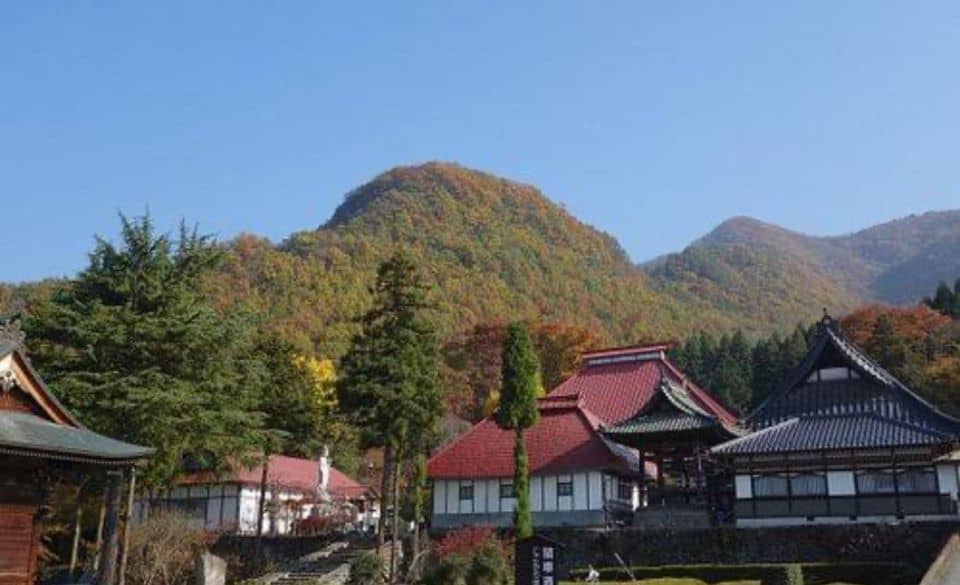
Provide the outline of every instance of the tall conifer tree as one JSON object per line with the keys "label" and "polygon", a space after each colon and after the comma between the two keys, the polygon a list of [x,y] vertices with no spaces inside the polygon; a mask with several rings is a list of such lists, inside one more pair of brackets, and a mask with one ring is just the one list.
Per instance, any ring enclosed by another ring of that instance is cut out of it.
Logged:
{"label": "tall conifer tree", "polygon": [[[427,300],[428,289],[409,255],[399,252],[379,266],[373,293],[373,307],[361,318],[361,330],[341,363],[342,376],[338,381],[338,395],[341,408],[363,430],[367,444],[385,446],[385,458],[382,484],[385,506],[392,505],[392,534],[390,562],[390,581],[395,582],[398,577],[399,544],[400,484],[404,466],[428,449],[442,412],[438,378],[439,351],[436,334],[427,314],[431,307]],[[378,545],[382,545],[386,519],[386,512],[381,517]]]}
{"label": "tall conifer tree", "polygon": [[497,415],[497,421],[503,427],[515,430],[515,460],[514,489],[516,498],[515,519],[515,527],[518,539],[533,536],[533,527],[530,504],[529,468],[524,437],[524,431],[535,424],[539,416],[536,401],[540,383],[539,364],[529,332],[523,323],[513,323],[508,328],[503,350],[500,405]]}

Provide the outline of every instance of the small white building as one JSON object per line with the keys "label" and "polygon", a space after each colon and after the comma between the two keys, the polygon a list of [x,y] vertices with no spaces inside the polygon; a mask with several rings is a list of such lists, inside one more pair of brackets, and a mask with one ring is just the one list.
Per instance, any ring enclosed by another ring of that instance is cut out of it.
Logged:
{"label": "small white building", "polygon": [[346,529],[373,531],[376,527],[380,511],[375,491],[357,482],[330,465],[327,456],[314,460],[275,455],[269,458],[264,482],[263,466],[240,467],[218,476],[208,472],[187,474],[171,489],[151,491],[138,499],[135,506],[135,518],[142,519],[155,510],[178,510],[191,517],[196,527],[210,531],[250,535],[257,533],[257,519],[260,513],[260,495],[262,489],[265,496],[262,533],[280,535],[306,531],[321,524],[318,519],[329,519]]}

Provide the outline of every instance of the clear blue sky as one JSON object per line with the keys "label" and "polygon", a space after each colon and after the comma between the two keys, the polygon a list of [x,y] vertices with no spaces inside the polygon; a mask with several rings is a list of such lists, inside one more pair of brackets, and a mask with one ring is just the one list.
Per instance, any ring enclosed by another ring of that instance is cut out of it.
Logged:
{"label": "clear blue sky", "polygon": [[226,239],[245,230],[277,239],[324,222],[347,191],[389,167],[436,159],[453,161],[533,183],[580,218],[616,236],[636,261],[678,249],[731,215],[745,214],[816,234],[837,234],[909,213],[960,206],[960,3],[927,1],[703,2],[482,2],[7,2],[0,3],[0,199],[2,212],[0,280],[14,281],[72,273],[83,266],[94,234],[115,235],[118,209],[134,215],[149,207],[165,229],[183,217]]}

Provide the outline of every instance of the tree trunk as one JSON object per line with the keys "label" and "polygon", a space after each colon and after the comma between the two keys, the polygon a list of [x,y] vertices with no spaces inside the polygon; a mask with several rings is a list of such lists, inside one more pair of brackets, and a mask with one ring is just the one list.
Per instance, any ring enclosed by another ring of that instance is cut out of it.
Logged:
{"label": "tree trunk", "polygon": [[76,577],[76,571],[79,558],[79,547],[82,528],[82,522],[83,512],[80,495],[80,489],[78,489],[77,496],[77,508],[75,513],[71,551],[70,557],[69,572],[70,578],[73,579]]}
{"label": "tree trunk", "polygon": [[117,577],[117,564],[119,548],[119,518],[122,496],[122,471],[109,471],[107,481],[107,508],[102,549],[102,557],[97,585],[115,585]]}
{"label": "tree trunk", "polygon": [[421,497],[421,490],[426,481],[425,455],[418,455],[416,462],[416,471],[415,482],[413,488],[413,510],[414,530],[411,540],[411,561],[407,578],[407,582],[419,582],[420,573],[419,569],[418,560],[420,554],[421,542],[420,534],[423,521],[423,514]]}
{"label": "tree trunk", "polygon": [[95,543],[95,551],[93,563],[93,570],[96,574],[99,570],[102,555],[103,535],[105,523],[107,503],[107,497],[106,488],[102,499],[99,512],[97,529]]}
{"label": "tree trunk", "polygon": [[390,476],[392,469],[392,459],[393,455],[391,446],[387,444],[384,450],[384,462],[382,471],[380,495],[381,499],[380,506],[380,515],[378,519],[377,535],[376,540],[376,551],[378,555],[382,552],[385,541],[385,535],[387,523],[387,515],[389,507],[390,493]]}
{"label": "tree trunk", "polygon": [[129,471],[130,475],[127,498],[126,507],[123,513],[123,532],[120,550],[119,567],[119,574],[118,585],[125,585],[125,577],[128,553],[132,515],[132,510],[134,503],[134,497],[136,486],[136,467],[131,467]]}
{"label": "tree trunk", "polygon": [[257,539],[257,549],[260,550],[262,546],[263,524],[266,502],[266,489],[269,470],[269,453],[266,453],[262,465],[262,470],[260,482],[259,504],[258,509],[256,533]]}
{"label": "tree trunk", "polygon": [[397,582],[399,558],[399,548],[402,541],[400,533],[400,500],[399,496],[400,488],[401,462],[399,457],[395,456],[394,470],[392,480],[393,484],[392,489],[392,501],[393,505],[392,514],[392,529],[391,542],[389,583],[393,585]]}

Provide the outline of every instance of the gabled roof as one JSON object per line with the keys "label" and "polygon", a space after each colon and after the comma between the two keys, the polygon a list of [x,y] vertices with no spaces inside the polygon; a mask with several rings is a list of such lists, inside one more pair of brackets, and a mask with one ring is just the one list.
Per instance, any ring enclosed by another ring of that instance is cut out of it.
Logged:
{"label": "gabled roof", "polygon": [[[673,377],[663,373],[655,395],[635,417],[606,429],[605,434],[616,439],[620,437],[644,435],[648,436],[665,435],[672,436],[678,433],[711,429],[722,431],[732,426],[724,415],[726,411],[717,409],[698,399],[686,382],[677,383]],[[726,435],[731,436],[735,433],[731,429]]]}
{"label": "gabled roof", "polygon": [[793,418],[740,438],[729,441],[713,448],[712,452],[723,455],[743,455],[800,452],[809,452],[848,449],[865,449],[936,445],[951,440],[949,435],[936,431],[885,418],[873,413]]}
{"label": "gabled roof", "polygon": [[[268,460],[267,473],[267,484],[294,491],[310,494],[318,493],[320,482],[320,464],[317,460],[278,455],[271,455]],[[237,484],[248,485],[259,485],[262,479],[263,467],[260,463],[246,466],[238,464],[224,473],[202,472],[189,473],[176,482],[177,485]],[[354,480],[341,471],[331,467],[327,489],[329,494],[336,498],[352,499],[373,492],[370,488]]]}
{"label": "gabled roof", "polygon": [[687,378],[665,355],[666,343],[650,346],[638,346],[595,351],[585,353],[581,370],[550,392],[548,398],[572,397],[578,399],[586,409],[597,415],[605,426],[614,426],[635,416],[643,410],[661,389],[661,383],[665,380],[683,388],[684,399],[699,410],[717,418],[725,424],[734,425],[737,418],[705,391]]}
{"label": "gabled roof", "polygon": [[13,455],[108,465],[132,464],[144,460],[154,453],[154,449],[127,443],[98,434],[84,427],[56,398],[21,352],[19,345],[8,340],[0,340],[0,452]]}
{"label": "gabled roof", "polygon": [[[948,415],[913,392],[842,335],[836,322],[826,316],[818,327],[817,337],[807,355],[780,386],[747,419],[747,424],[753,428],[762,428],[789,419],[803,416],[872,413],[888,419],[953,435],[960,434],[960,421]],[[808,382],[808,377],[819,368],[839,366],[848,367],[858,375],[855,379]]]}
{"label": "gabled roof", "polygon": [[[684,387],[677,399],[692,411],[733,425],[735,417],[684,376],[666,357],[667,343],[592,351],[583,354],[583,368],[537,403],[542,419],[526,435],[531,472],[548,473],[582,470],[612,469],[637,474],[640,460],[636,451],[612,442],[602,435],[601,429],[624,422],[643,410],[659,392],[665,379],[674,387]],[[508,477],[513,475],[513,431],[500,428],[491,418],[481,422],[433,457],[428,464],[428,475],[433,478]]]}
{"label": "gabled roof", "polygon": [[[531,474],[550,474],[589,470],[607,470],[625,473],[636,473],[640,462],[635,452],[610,443],[603,438],[594,426],[597,420],[595,416],[584,411],[579,404],[553,400],[541,400],[539,421],[524,433]],[[428,463],[428,476],[435,479],[472,478],[511,478],[514,472],[514,431],[502,428],[491,417],[475,425],[472,429],[432,457]]]}

